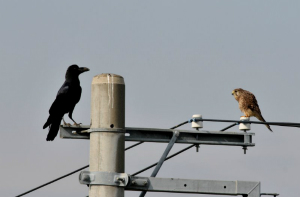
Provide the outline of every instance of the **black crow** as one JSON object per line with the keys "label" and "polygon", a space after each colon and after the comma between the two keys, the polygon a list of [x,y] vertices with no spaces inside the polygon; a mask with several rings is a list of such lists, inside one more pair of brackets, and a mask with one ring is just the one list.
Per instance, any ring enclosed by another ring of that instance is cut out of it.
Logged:
{"label": "black crow", "polygon": [[76,104],[79,102],[81,95],[82,90],[80,84],[79,75],[84,72],[89,71],[89,69],[85,67],[79,67],[76,65],[70,65],[67,70],[65,77],[65,81],[61,88],[60,88],[58,92],[55,100],[51,106],[49,110],[49,116],[46,123],[44,124],[43,129],[49,126],[49,132],[46,139],[48,141],[53,141],[57,134],[58,133],[61,120],[63,119],[64,124],[66,124],[63,118],[64,114],[69,113],[69,117],[74,123],[74,125],[79,125],[72,118],[72,114]]}

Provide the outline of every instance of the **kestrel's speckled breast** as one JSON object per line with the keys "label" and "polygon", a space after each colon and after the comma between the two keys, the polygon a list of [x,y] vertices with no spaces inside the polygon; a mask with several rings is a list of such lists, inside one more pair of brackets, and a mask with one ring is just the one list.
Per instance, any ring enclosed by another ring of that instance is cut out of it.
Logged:
{"label": "kestrel's speckled breast", "polygon": [[241,97],[240,96],[239,103],[239,107],[241,111],[246,115],[244,116],[250,116],[248,117],[253,116],[254,116],[253,112],[249,107],[250,104],[247,98]]}

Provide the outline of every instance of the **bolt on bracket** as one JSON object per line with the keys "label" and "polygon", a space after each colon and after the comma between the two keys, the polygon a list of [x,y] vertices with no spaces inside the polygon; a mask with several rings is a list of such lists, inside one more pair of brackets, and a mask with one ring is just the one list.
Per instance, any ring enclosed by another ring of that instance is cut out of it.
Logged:
{"label": "bolt on bracket", "polygon": [[129,180],[129,175],[125,173],[105,172],[98,172],[82,171],[79,176],[79,181],[81,184],[92,185],[100,185],[117,186],[124,187],[128,184]]}
{"label": "bolt on bracket", "polygon": [[147,181],[149,180],[145,178],[141,178],[132,176],[130,178],[130,182],[129,186],[141,187],[145,187],[148,186],[149,181]]}

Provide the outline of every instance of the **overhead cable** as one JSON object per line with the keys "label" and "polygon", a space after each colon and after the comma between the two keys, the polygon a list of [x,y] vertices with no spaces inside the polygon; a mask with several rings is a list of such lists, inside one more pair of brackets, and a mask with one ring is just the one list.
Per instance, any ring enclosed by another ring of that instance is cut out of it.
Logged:
{"label": "overhead cable", "polygon": [[[187,150],[188,150],[193,147],[197,145],[196,144],[192,144],[194,145],[191,145],[171,155],[164,160],[165,161],[175,156],[180,154],[181,153],[186,151]],[[155,166],[159,163],[157,162],[139,171],[132,174],[132,176],[135,176]],[[237,124],[233,124],[229,126],[219,131],[224,131],[236,125]]]}
{"label": "overhead cable", "polygon": [[266,124],[270,125],[279,126],[292,127],[296,127],[300,128],[300,123],[284,122],[268,122],[252,121],[235,120],[230,120],[214,119],[191,119],[187,122],[203,121],[218,122],[226,122],[239,123],[237,124],[241,123],[248,124],[246,123],[255,124],[262,124],[266,125]]}

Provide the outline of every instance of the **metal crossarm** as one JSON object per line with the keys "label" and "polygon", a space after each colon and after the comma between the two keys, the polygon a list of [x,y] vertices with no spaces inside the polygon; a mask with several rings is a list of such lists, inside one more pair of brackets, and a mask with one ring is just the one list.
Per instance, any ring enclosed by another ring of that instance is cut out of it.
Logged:
{"label": "metal crossarm", "polygon": [[[130,177],[130,184],[124,188],[127,190],[141,191],[158,192],[184,193],[204,194],[223,195],[230,195],[234,196],[241,195],[249,197],[260,197],[260,182],[238,181],[227,181],[205,180],[192,180],[188,179],[166,178],[142,177]],[[146,184],[136,184],[141,182]]]}
{"label": "metal crossarm", "polygon": [[194,118],[196,119],[190,119],[189,122],[200,121],[218,122],[230,122],[239,124],[240,123],[258,124],[265,124],[277,126],[292,127],[296,127],[300,128],[300,123],[286,122],[268,122],[254,121],[238,120],[229,120],[213,119],[200,119]]}
{"label": "metal crossarm", "polygon": [[[251,146],[256,146],[252,141],[252,137],[255,133],[233,132],[207,131],[207,130],[196,131],[190,130],[176,130],[176,131],[180,132],[180,135],[176,141],[176,143],[189,144],[215,145],[238,146],[246,147]],[[139,141],[150,142],[169,143],[175,130],[171,129],[142,128],[138,128],[126,127],[125,130],[126,134],[125,141]],[[77,127],[72,126],[70,127],[60,126],[60,134],[61,138],[74,139],[89,139],[90,133],[86,132],[90,127],[86,125],[81,125],[83,126]]]}
{"label": "metal crossarm", "polygon": [[82,171],[79,176],[79,180],[81,184],[95,185],[103,185],[112,186],[125,187],[125,190],[135,191],[152,192],[160,192],[183,193],[206,194],[219,195],[244,196],[248,197],[273,196],[275,197],[280,195],[277,193],[260,193],[261,186],[260,182],[248,181],[228,181],[206,180],[193,180],[189,179],[167,178],[143,177],[131,176],[125,173],[105,172],[96,172]]}

